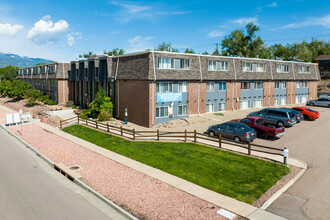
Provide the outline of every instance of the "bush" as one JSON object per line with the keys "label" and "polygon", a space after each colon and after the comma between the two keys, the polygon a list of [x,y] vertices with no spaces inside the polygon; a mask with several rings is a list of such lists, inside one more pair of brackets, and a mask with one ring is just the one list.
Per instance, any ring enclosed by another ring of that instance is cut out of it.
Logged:
{"label": "bush", "polygon": [[48,99],[49,101],[49,96],[47,95],[45,95],[41,97],[40,100],[40,101],[45,103]]}
{"label": "bush", "polygon": [[98,116],[99,121],[109,121],[111,117],[110,113],[108,111],[102,110],[101,110],[100,114]]}
{"label": "bush", "polygon": [[73,104],[72,109],[76,109],[77,107],[78,106],[74,105]]}
{"label": "bush", "polygon": [[73,107],[74,103],[74,102],[70,100],[70,102],[69,100],[66,104],[66,107]]}
{"label": "bush", "polygon": [[91,115],[91,110],[87,109],[83,109],[85,110],[82,110],[82,114],[79,116],[83,119],[87,119],[91,116],[90,113]]}
{"label": "bush", "polygon": [[49,99],[44,102],[44,103],[48,105],[55,105],[58,103],[52,100]]}
{"label": "bush", "polygon": [[26,106],[31,107],[33,107],[36,103],[36,99],[34,98],[29,98],[27,103]]}
{"label": "bush", "polygon": [[30,89],[28,89],[25,96],[28,98],[35,98],[36,100],[40,100],[43,95],[43,93],[41,91],[34,88]]}
{"label": "bush", "polygon": [[89,104],[89,106],[91,109],[91,116],[94,118],[98,118],[99,115],[101,111],[107,111],[111,118],[112,117],[113,105],[112,101],[111,103],[111,98],[107,96],[105,91],[104,89],[100,89],[97,93],[95,100]]}

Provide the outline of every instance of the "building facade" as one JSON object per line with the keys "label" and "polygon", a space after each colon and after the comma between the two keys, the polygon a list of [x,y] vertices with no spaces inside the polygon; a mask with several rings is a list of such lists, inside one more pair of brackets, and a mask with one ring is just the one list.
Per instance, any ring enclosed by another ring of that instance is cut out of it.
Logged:
{"label": "building facade", "polygon": [[320,78],[318,64],[247,58],[176,53],[152,51],[138,53],[111,57],[105,55],[99,56],[92,56],[88,60],[72,61],[68,75],[69,99],[74,101],[76,105],[87,107],[89,103],[93,101],[98,90],[102,87],[112,99],[114,103],[114,117],[124,120],[126,118],[131,122],[148,127],[171,120],[186,117],[190,115],[211,112],[228,111],[251,108],[275,106],[305,102],[317,97],[317,82]]}
{"label": "building facade", "polygon": [[19,69],[17,74],[17,78],[30,84],[34,88],[39,90],[50,97],[50,99],[60,104],[66,104],[69,100],[68,74],[70,67],[70,63],[51,63],[53,64],[48,64],[32,67]]}

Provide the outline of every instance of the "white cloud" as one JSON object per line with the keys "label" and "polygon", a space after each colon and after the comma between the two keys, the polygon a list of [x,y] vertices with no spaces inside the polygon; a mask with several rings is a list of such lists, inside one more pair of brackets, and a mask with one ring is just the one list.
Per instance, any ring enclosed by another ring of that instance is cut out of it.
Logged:
{"label": "white cloud", "polygon": [[272,3],[268,5],[266,6],[270,8],[278,7],[278,4],[275,2]]}
{"label": "white cloud", "polygon": [[74,46],[72,45],[75,44],[76,40],[78,40],[82,39],[82,34],[78,32],[71,32],[73,33],[69,33],[67,36],[68,45],[70,46]]}
{"label": "white cloud", "polygon": [[151,43],[151,40],[154,38],[150,36],[146,37],[142,37],[141,35],[138,35],[134,37],[129,39],[128,41],[129,43],[129,48],[126,50],[128,53],[140,51],[143,51],[147,49],[152,49],[153,47]]}
{"label": "white cloud", "polygon": [[276,29],[282,29],[297,28],[301,28],[309,26],[322,26],[326,28],[330,28],[330,14],[329,14],[322,17],[320,17],[308,18],[301,22],[292,23],[278,28]]}
{"label": "white cloud", "polygon": [[243,18],[236,19],[229,21],[232,23],[240,25],[245,25],[251,22],[255,23],[253,24],[258,24],[258,18],[256,15],[255,17]]}
{"label": "white cloud", "polygon": [[216,30],[212,30],[214,31],[209,32],[207,36],[209,38],[213,38],[217,37],[224,36],[225,33],[222,31]]}
{"label": "white cloud", "polygon": [[29,30],[28,32],[27,39],[31,40],[36,43],[39,44],[43,44],[47,43],[49,44],[53,44],[57,43],[57,42],[61,36],[61,34],[65,33],[68,29],[69,28],[69,24],[64,20],[59,20],[58,22],[54,23],[50,20],[51,16],[47,15],[34,24],[34,27]]}
{"label": "white cloud", "polygon": [[0,35],[14,36],[15,35],[25,27],[22,25],[18,25],[16,24],[12,25],[8,23],[2,24],[0,22]]}
{"label": "white cloud", "polygon": [[126,23],[132,20],[137,19],[145,19],[153,21],[156,16],[177,15],[182,15],[192,13],[191,11],[185,11],[165,10],[158,10],[157,8],[147,5],[142,5],[132,1],[112,1],[108,3],[110,4],[121,8],[117,14],[101,13],[96,12],[96,14],[103,16],[108,16],[115,17],[116,20],[121,23]]}

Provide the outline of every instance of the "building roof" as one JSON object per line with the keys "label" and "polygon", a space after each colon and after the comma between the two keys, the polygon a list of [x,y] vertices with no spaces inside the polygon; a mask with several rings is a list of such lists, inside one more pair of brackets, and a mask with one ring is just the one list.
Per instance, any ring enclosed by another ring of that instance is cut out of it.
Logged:
{"label": "building roof", "polygon": [[314,60],[330,60],[330,55],[321,55],[319,56]]}

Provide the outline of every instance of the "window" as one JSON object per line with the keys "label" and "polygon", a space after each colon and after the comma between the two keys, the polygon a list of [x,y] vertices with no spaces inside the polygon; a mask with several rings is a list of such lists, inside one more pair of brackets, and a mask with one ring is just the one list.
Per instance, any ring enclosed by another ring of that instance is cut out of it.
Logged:
{"label": "window", "polygon": [[226,82],[219,82],[219,90],[224,91],[226,90]]}
{"label": "window", "polygon": [[289,65],[285,64],[277,64],[277,69],[276,69],[278,73],[289,73]]}
{"label": "window", "polygon": [[310,67],[308,66],[298,66],[298,73],[310,73]]}
{"label": "window", "polygon": [[214,111],[214,107],[213,103],[207,103],[206,106],[206,112],[213,112]]}
{"label": "window", "polygon": [[302,86],[302,85],[301,81],[297,81],[296,84],[296,88],[301,88]]}
{"label": "window", "polygon": [[156,92],[159,93],[164,93],[173,92],[173,88],[172,83],[157,83],[156,86]]}
{"label": "window", "polygon": [[286,89],[287,87],[287,82],[282,82],[282,89]]}
{"label": "window", "polygon": [[246,109],[251,108],[251,100],[242,100],[240,104],[240,109]]}
{"label": "window", "polygon": [[308,88],[308,81],[302,81],[302,87],[304,88]]}
{"label": "window", "polygon": [[254,87],[254,89],[263,89],[263,82],[255,82]]}
{"label": "window", "polygon": [[178,106],[178,115],[187,115],[187,105],[182,105],[184,106]]}
{"label": "window", "polygon": [[156,118],[167,117],[168,117],[168,108],[167,106],[165,107],[156,107]]}
{"label": "window", "polygon": [[208,63],[208,70],[211,71],[227,71],[229,70],[229,66],[228,61],[219,61],[209,60]]}
{"label": "window", "polygon": [[41,73],[44,74],[45,74],[47,70],[47,66],[43,66],[42,68],[41,66]]}
{"label": "window", "polygon": [[275,84],[275,88],[278,89],[280,88],[280,81],[276,81]]}
{"label": "window", "polygon": [[158,57],[157,61],[157,65],[158,69],[189,69],[190,65],[190,60],[188,59],[186,59],[172,58]]}
{"label": "window", "polygon": [[279,98],[277,97],[278,98],[274,98],[274,106],[278,106],[279,104]]}
{"label": "window", "polygon": [[246,89],[250,89],[250,82],[241,82],[241,88],[242,90]]}
{"label": "window", "polygon": [[286,97],[281,97],[281,105],[286,105]]}
{"label": "window", "polygon": [[178,85],[178,92],[187,92],[187,82],[179,82]]}
{"label": "window", "polygon": [[243,72],[265,72],[266,70],[266,64],[264,63],[253,63],[243,62]]}
{"label": "window", "polygon": [[225,102],[220,102],[218,105],[218,111],[225,111],[226,107],[226,106]]}
{"label": "window", "polygon": [[49,68],[49,73],[55,73],[56,71],[56,65],[50,65]]}
{"label": "window", "polygon": [[214,91],[215,90],[215,86],[214,82],[207,82],[207,91]]}
{"label": "window", "polygon": [[255,100],[254,101],[254,107],[257,108],[263,107],[263,100],[261,99],[257,99]]}
{"label": "window", "polygon": [[246,119],[243,119],[239,122],[243,123],[250,124],[250,119],[244,118]]}

